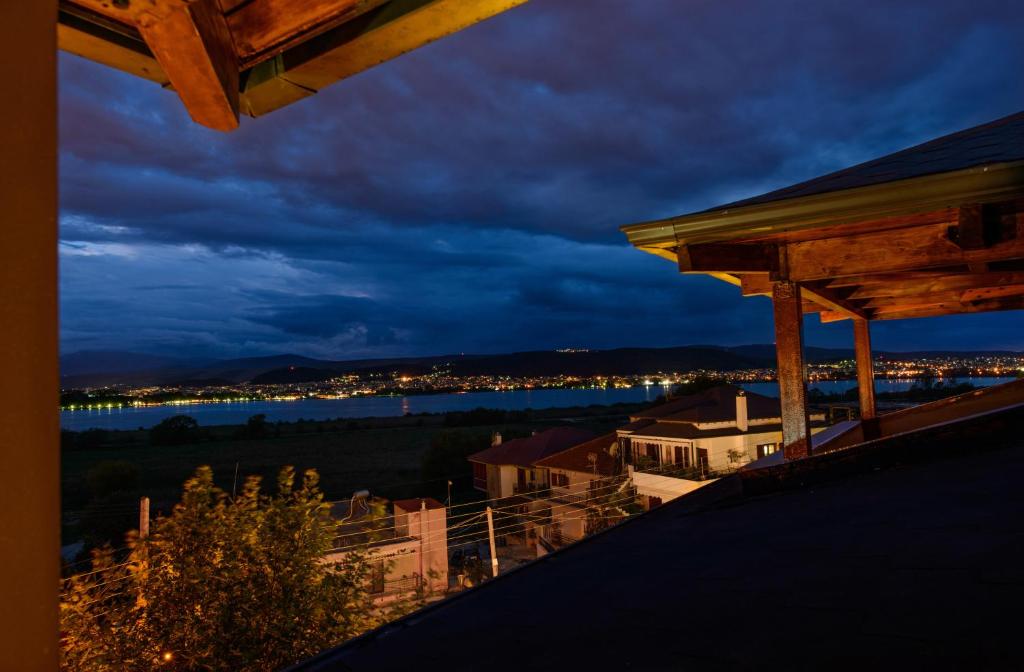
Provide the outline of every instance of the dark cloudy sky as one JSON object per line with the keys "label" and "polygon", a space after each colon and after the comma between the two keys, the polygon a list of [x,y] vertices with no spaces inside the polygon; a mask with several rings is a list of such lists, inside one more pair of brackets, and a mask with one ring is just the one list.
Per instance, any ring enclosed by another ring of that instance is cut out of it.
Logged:
{"label": "dark cloudy sky", "polygon": [[[322,357],[685,344],[772,342],[768,300],[740,298],[736,289],[713,279],[679,276],[669,262],[628,248],[617,226],[702,208],[768,190],[1024,109],[1024,3],[1008,0],[803,0],[534,0],[526,5],[351,79],[225,136],[192,124],[173,92],[63,53],[60,62],[62,342],[64,350],[115,349],[197,356],[236,356],[290,352]],[[1024,312],[878,324],[874,338],[882,348],[981,347],[1024,349]],[[848,324],[822,326],[809,318],[808,341],[822,345],[850,345]]]}

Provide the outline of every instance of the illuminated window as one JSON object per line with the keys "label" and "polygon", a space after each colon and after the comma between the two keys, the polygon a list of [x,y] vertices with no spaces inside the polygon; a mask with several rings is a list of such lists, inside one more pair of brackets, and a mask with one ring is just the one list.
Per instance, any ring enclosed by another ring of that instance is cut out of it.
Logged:
{"label": "illuminated window", "polygon": [[768,443],[766,444],[760,444],[756,446],[757,453],[757,457],[761,458],[774,453],[778,450],[778,443]]}

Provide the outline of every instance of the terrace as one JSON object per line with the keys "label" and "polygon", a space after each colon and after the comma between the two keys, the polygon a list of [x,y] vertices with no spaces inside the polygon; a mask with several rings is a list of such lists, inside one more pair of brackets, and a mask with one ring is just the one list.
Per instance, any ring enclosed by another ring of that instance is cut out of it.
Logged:
{"label": "terrace", "polygon": [[[1012,667],[1021,662],[1012,619],[1022,584],[1019,477],[1024,461],[1019,432],[1024,389],[1017,385],[880,418],[875,410],[869,321],[1024,308],[1024,115],[1020,114],[829,176],[711,211],[626,228],[633,245],[675,262],[683,273],[707,273],[738,286],[745,295],[771,295],[776,318],[784,461],[722,479],[634,521],[550,555],[543,561],[311,661],[303,669],[395,669],[433,663],[451,669],[477,669],[484,658],[492,669],[567,666],[676,667],[685,661],[704,666],[921,664]],[[73,0],[57,3],[12,3],[4,18],[4,42],[18,55],[4,72],[18,99],[5,110],[2,194],[10,222],[1,251],[6,338],[0,420],[6,431],[5,467],[14,477],[2,492],[5,612],[0,641],[12,669],[54,669],[57,665],[55,584],[59,575],[59,464],[57,405],[56,140],[55,49],[59,47],[145,78],[176,93],[197,122],[224,131],[238,126],[240,114],[261,115],[313,94],[321,88],[518,4],[521,0],[401,0],[301,3],[284,0],[112,2]],[[812,443],[804,377],[802,325],[804,312],[854,323],[862,422],[822,442]],[[494,633],[530,640],[516,655],[494,659]],[[536,609],[554,595],[570,595],[574,611]],[[790,634],[800,646],[779,646],[779,631]],[[738,619],[757,625],[736,633]],[[902,460],[914,467],[885,469]]]}
{"label": "terrace", "polygon": [[[840,171],[759,196],[688,215],[622,227],[630,242],[641,250],[672,260],[683,274],[706,274],[738,286],[744,296],[770,296],[773,304],[782,417],[783,457],[787,461],[946,423],[969,419],[982,407],[992,412],[1024,401],[1024,388],[1012,384],[999,391],[965,396],[880,417],[876,410],[870,326],[872,322],[1024,308],[1024,113],[1018,113]],[[803,318],[813,312],[824,322],[851,320],[858,378],[860,423],[812,443],[803,348]]]}
{"label": "terrace", "polygon": [[[1024,564],[1019,521],[1024,509],[1017,482],[1024,465],[1024,380],[884,415],[876,413],[869,321],[1024,308],[1024,112],[803,184],[710,211],[624,229],[635,246],[676,262],[683,273],[707,273],[736,285],[747,295],[771,295],[774,306],[783,449],[617,527],[572,545],[468,594],[376,631],[297,667],[308,671],[396,669],[442,659],[443,652],[458,649],[462,656],[443,658],[446,669],[471,669],[492,650],[493,632],[531,642],[513,658],[488,659],[490,669],[554,668],[729,669],[740,667],[813,669],[1019,667],[1022,657],[1006,615],[1017,608]],[[842,422],[812,437],[803,354],[803,313],[819,313],[823,320],[853,320],[861,420]],[[535,608],[554,594],[572,596],[573,614]],[[648,419],[623,427],[627,435],[641,431]],[[595,590],[595,568],[600,568],[600,590]]]}

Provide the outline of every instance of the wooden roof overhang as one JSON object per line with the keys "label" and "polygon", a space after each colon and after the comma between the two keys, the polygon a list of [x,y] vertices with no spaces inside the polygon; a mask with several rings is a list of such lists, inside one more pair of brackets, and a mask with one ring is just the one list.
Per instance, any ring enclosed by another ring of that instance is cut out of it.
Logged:
{"label": "wooden roof overhang", "polygon": [[256,117],[309,96],[326,86],[526,2],[522,0],[59,0],[58,48],[175,89],[195,122],[225,132],[238,126],[239,113]]}
{"label": "wooden roof overhang", "polygon": [[805,313],[818,313],[823,322],[853,318],[884,320],[1024,308],[1024,164],[1024,160],[974,166],[970,168],[840,190],[724,208],[622,227],[633,246],[676,262],[682,273],[706,273],[741,287],[744,295],[771,295],[773,280],[789,280],[801,284]]}

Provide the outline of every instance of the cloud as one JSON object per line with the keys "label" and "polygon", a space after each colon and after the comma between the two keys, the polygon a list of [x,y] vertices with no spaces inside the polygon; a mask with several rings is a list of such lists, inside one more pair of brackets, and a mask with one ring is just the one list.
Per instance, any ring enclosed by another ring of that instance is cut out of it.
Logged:
{"label": "cloud", "polygon": [[[64,348],[112,346],[221,355],[287,350],[332,357],[458,351],[771,340],[770,315],[759,301],[741,301],[734,290],[715,281],[679,277],[667,262],[627,248],[617,226],[715,205],[800,180],[1024,108],[1018,78],[1024,67],[1024,16],[1018,4],[996,0],[935,2],[884,0],[764,3],[656,0],[627,4],[605,0],[534,2],[394,60],[225,135],[192,124],[173,92],[65,54],[60,59],[61,206]],[[881,331],[906,348],[933,337],[927,327]],[[808,327],[823,342],[846,343],[841,329]],[[1013,343],[1000,329],[1011,316],[988,316],[996,341]],[[950,332],[957,342],[982,344],[975,333]]]}

